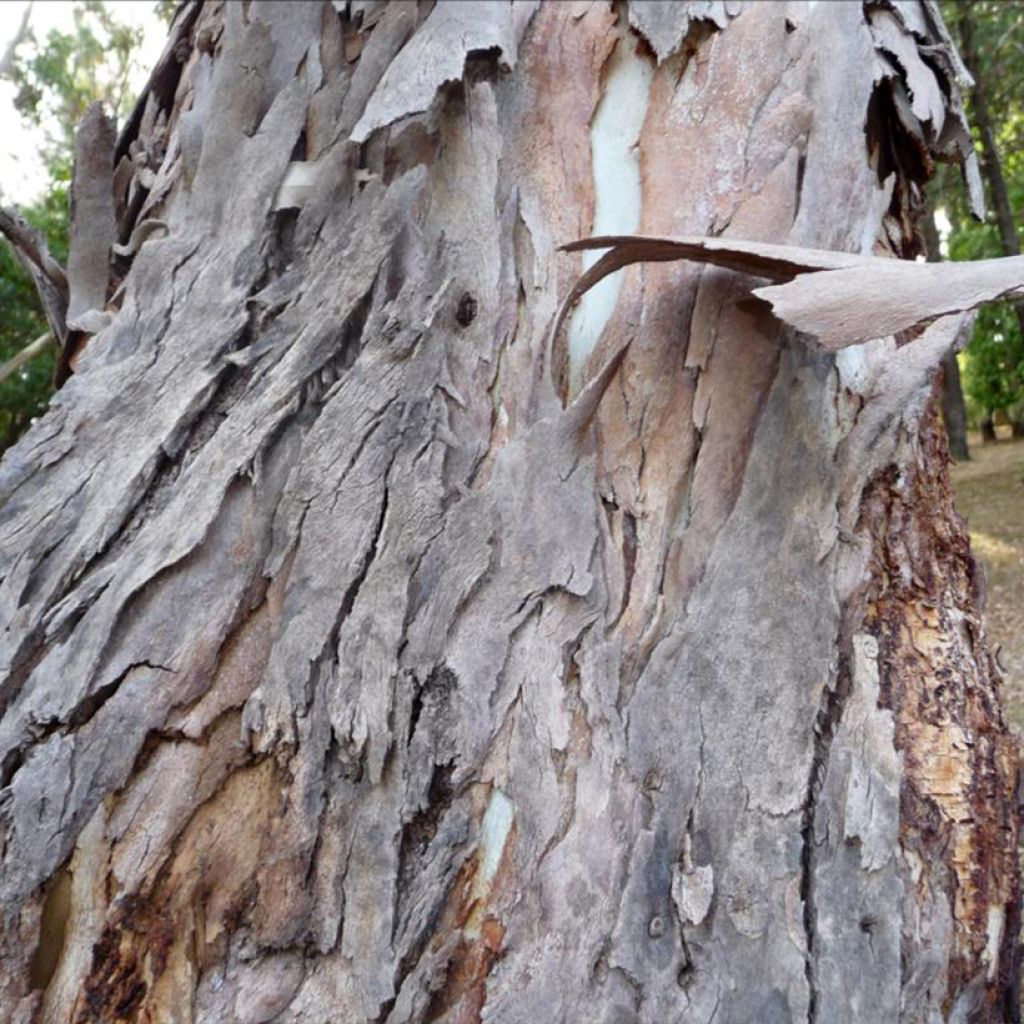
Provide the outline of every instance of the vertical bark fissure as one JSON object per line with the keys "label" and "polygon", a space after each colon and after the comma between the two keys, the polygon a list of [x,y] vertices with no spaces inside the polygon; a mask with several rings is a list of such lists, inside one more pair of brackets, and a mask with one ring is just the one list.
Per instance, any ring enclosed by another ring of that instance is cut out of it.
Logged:
{"label": "vertical bark fissure", "polygon": [[801,830],[802,844],[800,896],[803,902],[803,921],[806,944],[806,974],[809,993],[807,1024],[819,1024],[820,989],[818,952],[818,898],[815,882],[818,842],[816,838],[818,803],[829,762],[830,749],[842,716],[845,702],[849,694],[850,678],[847,655],[842,653],[833,685],[825,684],[814,724],[814,741],[805,799],[801,812]]}

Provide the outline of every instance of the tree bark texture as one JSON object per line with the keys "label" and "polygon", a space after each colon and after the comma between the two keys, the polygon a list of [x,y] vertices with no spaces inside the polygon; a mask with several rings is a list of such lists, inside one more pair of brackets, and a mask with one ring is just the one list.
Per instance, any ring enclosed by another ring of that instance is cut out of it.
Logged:
{"label": "tree bark texture", "polygon": [[118,141],[112,176],[119,232],[106,310],[76,320],[87,340],[51,410],[2,461],[0,805],[0,1016],[4,1021],[489,1022],[1001,1021],[1015,1019],[1018,932],[1017,757],[982,629],[980,579],[950,495],[944,442],[929,403],[948,332],[913,332],[830,353],[781,324],[750,294],[755,278],[690,263],[633,266],[589,294],[557,337],[551,323],[581,264],[557,246],[588,233],[711,235],[865,253],[909,254],[921,188],[934,158],[964,151],[954,60],[930,3],[274,3],[184,7],[148,91]]}

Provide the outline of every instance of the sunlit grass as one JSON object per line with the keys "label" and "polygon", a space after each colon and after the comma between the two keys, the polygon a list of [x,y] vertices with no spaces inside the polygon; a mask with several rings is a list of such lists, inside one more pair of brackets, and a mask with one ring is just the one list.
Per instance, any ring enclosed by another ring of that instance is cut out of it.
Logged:
{"label": "sunlit grass", "polygon": [[984,446],[975,437],[971,446],[972,461],[951,468],[959,511],[967,518],[973,550],[985,567],[987,579],[986,625],[989,639],[1005,672],[1004,695],[1008,716],[1018,731],[1024,731],[1024,441],[1003,440]]}

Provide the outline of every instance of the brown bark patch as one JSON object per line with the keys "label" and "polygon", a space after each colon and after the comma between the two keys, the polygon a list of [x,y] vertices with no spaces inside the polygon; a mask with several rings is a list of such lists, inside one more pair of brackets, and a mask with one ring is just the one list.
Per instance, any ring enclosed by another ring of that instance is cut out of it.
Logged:
{"label": "brown bark patch", "polygon": [[479,1024],[486,999],[487,977],[503,950],[505,927],[502,919],[513,894],[515,876],[513,851],[515,846],[516,826],[514,821],[504,840],[497,869],[491,878],[486,875],[486,853],[482,845],[461,868],[452,889],[433,943],[435,950],[443,946],[448,936],[457,931],[462,932],[450,960],[444,984],[434,995],[424,1019],[429,1022],[443,1021],[447,1024]]}
{"label": "brown bark patch", "polygon": [[938,891],[952,885],[950,896],[956,928],[955,955],[949,974],[948,1010],[970,982],[983,991],[972,1021],[1002,1021],[1014,993],[1017,956],[1014,946],[1019,903],[1018,824],[1014,811],[1020,754],[1001,712],[1000,673],[985,643],[978,573],[963,521],[954,508],[943,432],[933,407],[922,423],[918,456],[901,475],[894,467],[875,480],[867,490],[862,519],[874,542],[873,584],[868,603],[868,626],[878,638],[882,705],[894,711],[896,744],[905,759],[901,798],[901,844],[917,855]]}

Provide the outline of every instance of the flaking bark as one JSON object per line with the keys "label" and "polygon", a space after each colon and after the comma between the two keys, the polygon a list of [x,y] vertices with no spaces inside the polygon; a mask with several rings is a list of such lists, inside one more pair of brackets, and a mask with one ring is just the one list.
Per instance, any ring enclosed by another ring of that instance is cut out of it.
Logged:
{"label": "flaking bark", "polygon": [[982,590],[944,479],[945,450],[927,410],[936,368],[959,326],[950,315],[896,340],[833,324],[801,337],[752,296],[758,267],[675,262],[628,267],[593,351],[574,370],[555,317],[582,268],[557,247],[591,233],[596,207],[619,201],[596,162],[591,127],[618,74],[637,72],[648,103],[639,139],[638,236],[699,239],[704,250],[786,246],[832,262],[781,287],[852,273],[893,281],[916,248],[915,208],[935,158],[966,158],[954,57],[932,4],[486,3],[185,4],[148,88],[112,154],[118,285],[54,406],[1,463],[0,822],[0,1020],[6,1021],[453,1021],[999,1021],[1013,1018],[1017,964],[1016,761],[981,623]]}

